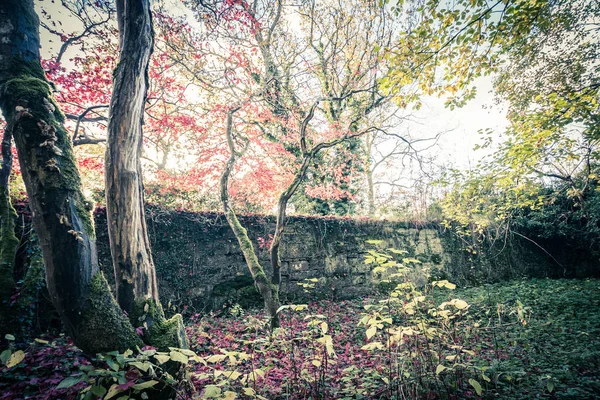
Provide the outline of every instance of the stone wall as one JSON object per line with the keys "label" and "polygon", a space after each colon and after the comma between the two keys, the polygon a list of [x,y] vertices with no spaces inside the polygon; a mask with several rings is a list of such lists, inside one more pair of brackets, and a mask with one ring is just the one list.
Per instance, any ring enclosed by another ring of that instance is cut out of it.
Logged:
{"label": "stone wall", "polygon": [[[306,298],[304,283],[316,285],[309,291],[314,295],[344,298],[367,294],[375,289],[370,266],[364,264],[364,257],[374,246],[366,243],[367,240],[384,240],[382,245],[407,251],[406,256],[416,258],[425,266],[443,270],[450,259],[443,249],[438,230],[431,226],[416,227],[410,224],[333,218],[291,217],[285,232],[281,249],[283,297],[295,301]],[[147,218],[149,231],[163,302],[194,307],[198,310],[218,307],[227,299],[245,304],[259,303],[260,299],[254,288],[237,241],[222,214],[215,213],[166,212],[150,207]],[[269,269],[268,247],[269,235],[274,231],[275,221],[271,216],[240,216],[241,222],[247,229],[265,269]],[[96,224],[100,259],[107,276],[112,276],[104,211],[96,212]],[[316,278],[317,282],[307,281]]]}
{"label": "stone wall", "polygon": [[[524,235],[514,235],[506,239],[478,242],[475,246],[471,239],[457,236],[454,231],[434,224],[418,225],[407,223],[355,219],[291,216],[284,235],[281,251],[282,271],[282,298],[293,301],[303,301],[308,297],[302,284],[315,285],[310,291],[310,297],[330,297],[336,299],[365,295],[379,289],[380,285],[364,261],[367,250],[376,248],[366,240],[382,240],[381,248],[391,247],[407,251],[406,257],[417,258],[421,263],[412,265],[418,278],[420,268],[430,268],[433,279],[448,279],[460,285],[476,284],[525,277],[556,277],[579,278],[600,276],[599,260],[574,250],[559,240],[535,237],[524,239]],[[147,220],[163,303],[191,307],[190,311],[219,308],[224,302],[231,301],[246,305],[261,304],[260,297],[255,289],[236,239],[222,214],[213,212],[197,213],[169,211],[148,207]],[[269,236],[274,230],[275,222],[272,216],[240,216],[240,221],[247,230],[259,254],[259,259],[267,271],[270,266],[268,251]],[[105,212],[100,209],[95,213],[100,261],[109,281],[113,278],[107,234]]]}

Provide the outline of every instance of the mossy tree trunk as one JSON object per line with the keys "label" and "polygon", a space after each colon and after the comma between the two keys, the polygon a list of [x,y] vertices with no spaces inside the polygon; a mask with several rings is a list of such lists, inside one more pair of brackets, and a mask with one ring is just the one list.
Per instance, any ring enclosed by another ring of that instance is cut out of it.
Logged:
{"label": "mossy tree trunk", "polygon": [[117,9],[120,37],[120,59],[114,74],[114,87],[110,105],[106,159],[106,194],[108,231],[115,276],[117,299],[120,306],[128,313],[133,324],[143,324],[147,331],[145,342],[160,347],[186,347],[187,342],[181,316],[176,316],[172,321],[166,321],[160,302],[155,267],[152,259],[144,212],[144,204],[141,159],[143,140],[143,117],[148,85],[148,66],[153,49],[154,34],[149,0],[117,0]]}
{"label": "mossy tree trunk", "polygon": [[81,190],[81,182],[69,137],[63,123],[64,116],[53,99],[50,86],[40,64],[39,20],[34,10],[33,0],[3,0],[0,4],[0,104],[4,117],[11,127],[32,212],[32,221],[38,236],[44,259],[47,284],[51,299],[59,314],[68,333],[79,347],[89,353],[131,348],[141,344],[133,328],[111,295],[109,287],[98,267],[94,228],[90,204],[86,202]]}
{"label": "mossy tree trunk", "polygon": [[10,299],[15,287],[14,276],[13,278],[16,252],[19,245],[19,241],[15,233],[15,221],[17,215],[10,201],[9,182],[13,160],[11,148],[12,144],[12,126],[7,124],[4,131],[1,147],[2,161],[0,173],[0,336],[4,338],[8,324]]}
{"label": "mossy tree trunk", "polygon": [[265,310],[270,319],[271,328],[275,328],[279,327],[278,310],[280,305],[279,296],[279,285],[271,282],[268,278],[264,270],[259,261],[246,229],[242,226],[237,217],[235,212],[230,203],[228,188],[229,182],[229,178],[233,170],[236,161],[244,152],[248,145],[248,141],[244,141],[244,149],[240,151],[236,150],[233,129],[233,115],[239,108],[235,107],[228,110],[226,125],[226,135],[230,153],[230,157],[227,162],[220,181],[221,197],[224,209],[225,216],[237,239],[244,257],[257,289],[263,298]]}

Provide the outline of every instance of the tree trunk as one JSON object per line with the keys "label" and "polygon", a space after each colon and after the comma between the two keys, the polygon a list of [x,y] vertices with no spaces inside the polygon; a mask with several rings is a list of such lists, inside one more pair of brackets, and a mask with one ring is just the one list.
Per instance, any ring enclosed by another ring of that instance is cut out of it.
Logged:
{"label": "tree trunk", "polygon": [[147,329],[146,342],[157,347],[188,347],[181,316],[177,316],[167,322],[160,304],[155,267],[152,258],[145,218],[141,160],[143,140],[143,117],[148,85],[148,66],[153,49],[154,34],[149,0],[118,0],[117,4],[120,38],[120,60],[114,74],[114,84],[110,107],[106,159],[106,193],[108,232],[115,275],[117,299],[119,304],[128,314],[133,324],[143,323]]}
{"label": "tree trunk", "polygon": [[371,160],[372,155],[374,139],[374,134],[371,133],[367,133],[365,138],[367,158],[368,161],[365,170],[367,181],[367,186],[368,216],[372,219],[375,215],[376,209],[375,204],[374,185],[373,181],[373,177],[372,158]]}
{"label": "tree trunk", "polygon": [[375,216],[376,207],[375,206],[374,186],[373,179],[373,171],[369,168],[372,168],[368,164],[366,172],[367,177],[368,205],[368,216],[372,218]]}
{"label": "tree trunk", "polygon": [[246,149],[241,152],[236,151],[233,136],[233,115],[239,108],[234,108],[229,110],[227,116],[226,133],[229,149],[231,153],[229,160],[227,162],[220,181],[221,197],[224,209],[225,216],[237,239],[244,257],[257,289],[261,295],[264,301],[265,311],[269,317],[270,323],[272,329],[279,327],[278,310],[280,305],[279,296],[279,283],[275,284],[269,281],[265,272],[258,259],[251,241],[248,236],[247,231],[240,223],[229,201],[228,185],[229,179],[236,161]]}
{"label": "tree trunk", "polygon": [[2,159],[2,166],[0,172],[0,337],[4,337],[7,332],[8,326],[10,299],[15,288],[15,283],[13,275],[16,253],[19,243],[19,241],[15,234],[15,221],[17,215],[10,201],[9,182],[13,160],[11,148],[12,144],[12,126],[8,123],[5,128],[1,147]]}
{"label": "tree trunk", "polygon": [[81,182],[68,134],[63,124],[64,116],[51,96],[51,89],[40,64],[39,20],[34,10],[33,0],[5,0],[0,3],[0,104],[5,118],[12,127],[12,131],[32,212],[33,225],[38,235],[46,269],[46,276],[49,293],[68,333],[79,347],[88,353],[131,348],[141,344],[132,326],[119,308],[110,292],[108,285],[98,267],[93,220],[91,214],[91,204],[86,201],[81,191]]}

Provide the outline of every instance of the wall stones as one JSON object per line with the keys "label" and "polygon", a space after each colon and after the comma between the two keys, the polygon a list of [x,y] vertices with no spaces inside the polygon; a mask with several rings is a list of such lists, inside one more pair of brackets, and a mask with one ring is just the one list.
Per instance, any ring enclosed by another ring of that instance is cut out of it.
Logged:
{"label": "wall stones", "polygon": [[[299,284],[307,283],[307,279],[318,278],[311,294],[337,298],[344,298],[367,294],[376,289],[370,269],[363,261],[367,250],[374,248],[365,242],[370,239],[384,240],[387,246],[408,251],[408,255],[417,258],[427,265],[433,265],[432,260],[436,259],[438,267],[449,259],[443,254],[439,233],[430,227],[417,228],[403,223],[326,218],[291,217],[283,241],[281,250],[282,272],[282,293],[284,297],[298,300],[306,297],[305,288]],[[223,215],[219,213],[166,212],[150,207],[147,213],[149,232],[163,302],[191,306],[197,309],[218,307],[224,301],[228,299],[235,301],[256,297],[248,271],[236,240]],[[268,245],[269,235],[274,229],[274,218],[267,216],[241,216],[240,221],[247,229],[265,269],[269,270]],[[95,216],[101,264],[106,271],[106,276],[112,276],[104,212],[98,211]]]}
{"label": "wall stones", "polygon": [[[282,274],[282,297],[294,301],[306,300],[306,284],[314,285],[310,295],[339,299],[365,295],[377,290],[378,286],[369,266],[364,264],[364,257],[373,246],[366,244],[367,240],[382,240],[384,246],[407,251],[406,256],[420,260],[411,273],[414,281],[424,283],[422,269],[429,268],[434,279],[449,279],[458,284],[512,279],[524,276],[562,276],[563,268],[571,257],[566,257],[558,269],[554,260],[528,241],[514,240],[499,248],[481,246],[476,253],[465,251],[465,242],[450,231],[434,225],[415,226],[407,223],[294,216],[290,217],[281,248]],[[234,301],[244,305],[260,302],[260,297],[254,288],[237,241],[222,214],[213,212],[202,213],[174,212],[147,207],[147,220],[163,303],[191,307],[192,311],[220,307],[225,301]],[[268,253],[269,235],[274,231],[275,221],[272,216],[240,216],[241,223],[247,230],[265,270],[271,268]],[[95,214],[98,241],[99,257],[108,279],[113,275],[107,236],[105,214],[100,210]],[[316,282],[306,281],[315,278]]]}

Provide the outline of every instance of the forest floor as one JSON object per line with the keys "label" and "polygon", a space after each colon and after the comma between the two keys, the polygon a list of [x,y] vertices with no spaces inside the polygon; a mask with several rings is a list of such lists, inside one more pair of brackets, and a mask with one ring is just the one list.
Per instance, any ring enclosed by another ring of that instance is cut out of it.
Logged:
{"label": "forest floor", "polygon": [[[586,399],[600,398],[600,280],[526,280],[452,290],[437,287],[430,295],[419,299],[416,309],[407,308],[410,302],[400,301],[399,311],[381,306],[390,298],[370,298],[339,302],[322,301],[283,310],[282,329],[269,337],[261,314],[234,307],[221,316],[203,315],[189,322],[188,331],[191,348],[199,357],[189,357],[187,379],[190,384],[180,392],[183,398],[349,399],[412,398]],[[64,337],[53,338],[45,337],[32,341],[24,350],[24,358],[19,364],[0,370],[0,399],[69,399],[77,397],[77,392],[91,385],[77,380],[68,388],[56,388],[69,376],[78,377],[82,370],[103,369],[122,374],[114,399],[153,398],[151,389],[138,384],[146,378],[130,366],[122,370],[109,360],[88,359]],[[88,390],[87,398],[108,398],[105,390],[95,390],[97,397]],[[467,305],[450,299],[463,299]]]}

